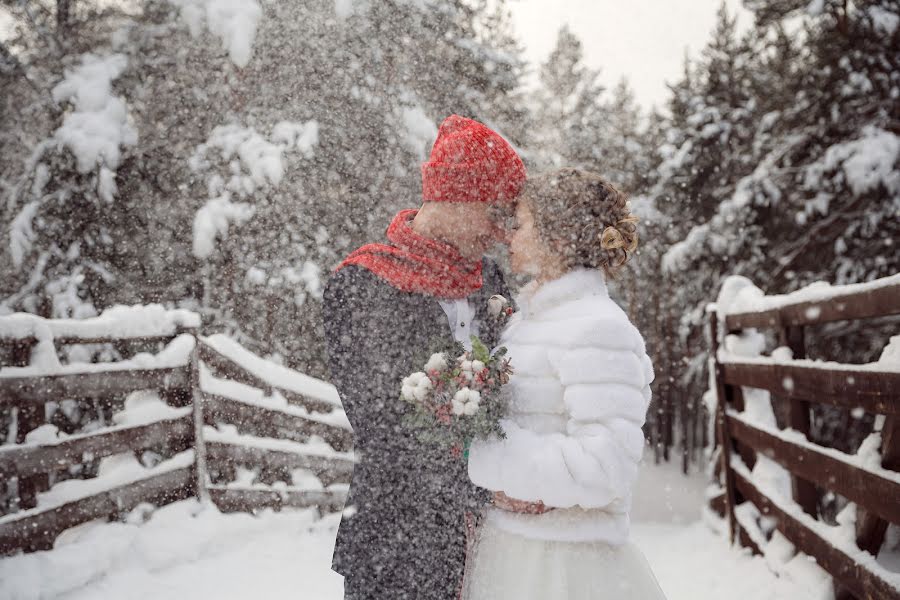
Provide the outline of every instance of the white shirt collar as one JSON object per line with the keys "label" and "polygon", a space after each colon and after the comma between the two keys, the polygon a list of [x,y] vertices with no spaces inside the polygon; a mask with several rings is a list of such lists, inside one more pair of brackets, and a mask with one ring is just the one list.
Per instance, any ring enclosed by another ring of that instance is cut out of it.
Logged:
{"label": "white shirt collar", "polygon": [[439,303],[447,316],[450,329],[456,341],[461,342],[466,350],[471,350],[472,344],[470,337],[472,335],[478,335],[480,329],[479,323],[475,317],[475,312],[468,298],[461,299],[438,299]]}

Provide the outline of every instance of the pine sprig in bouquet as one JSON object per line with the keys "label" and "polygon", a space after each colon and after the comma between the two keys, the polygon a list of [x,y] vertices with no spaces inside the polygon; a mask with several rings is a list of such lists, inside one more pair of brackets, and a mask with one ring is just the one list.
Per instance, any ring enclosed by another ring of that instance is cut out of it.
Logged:
{"label": "pine sprig in bouquet", "polygon": [[487,437],[491,434],[505,437],[499,421],[507,412],[508,398],[500,390],[509,380],[512,370],[505,347],[498,348],[492,355],[480,338],[472,335],[472,351],[464,351],[462,345],[456,344],[450,348],[433,353],[424,365],[423,371],[413,373],[402,380],[401,399],[410,405],[411,411],[406,415],[405,424],[414,429],[419,440],[444,447],[457,456],[467,456],[469,444],[475,437]]}

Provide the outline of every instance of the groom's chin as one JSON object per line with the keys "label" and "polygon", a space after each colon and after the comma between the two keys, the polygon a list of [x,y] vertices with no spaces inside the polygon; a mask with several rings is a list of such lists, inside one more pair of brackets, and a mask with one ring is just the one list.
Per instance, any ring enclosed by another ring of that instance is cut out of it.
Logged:
{"label": "groom's chin", "polygon": [[504,241],[500,240],[493,236],[487,236],[479,240],[479,242],[483,248],[483,254],[486,254],[497,249],[499,245],[500,246],[504,246],[506,245]]}

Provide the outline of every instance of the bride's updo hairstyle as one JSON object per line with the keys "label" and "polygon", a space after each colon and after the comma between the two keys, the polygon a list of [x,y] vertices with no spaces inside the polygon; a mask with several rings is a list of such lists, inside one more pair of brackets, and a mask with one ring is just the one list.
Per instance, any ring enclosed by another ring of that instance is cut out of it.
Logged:
{"label": "bride's updo hairstyle", "polygon": [[608,277],[613,277],[638,246],[637,217],[630,214],[626,194],[597,174],[574,168],[564,168],[530,178],[526,184],[522,199],[528,203],[532,210],[537,231],[544,242],[561,255],[566,268],[602,268]]}

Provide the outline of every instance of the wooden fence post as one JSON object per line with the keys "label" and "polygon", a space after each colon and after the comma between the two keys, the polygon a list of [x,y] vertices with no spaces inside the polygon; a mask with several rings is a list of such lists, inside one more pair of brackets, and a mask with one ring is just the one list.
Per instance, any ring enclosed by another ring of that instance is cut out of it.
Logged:
{"label": "wooden fence post", "polygon": [[209,499],[207,484],[208,477],[206,448],[203,435],[204,421],[204,397],[200,389],[199,374],[199,349],[201,342],[199,337],[195,335],[195,346],[191,353],[190,364],[190,388],[191,392],[194,432],[194,451],[195,455],[194,478],[195,494],[199,501],[204,502]]}
{"label": "wooden fence post", "polygon": [[[20,444],[24,443],[27,434],[45,423],[45,408],[43,403],[26,400],[17,403],[16,436],[16,443]],[[49,488],[49,475],[45,473],[18,478],[18,510],[34,508],[37,504],[37,494]],[[26,366],[30,363],[31,344],[21,343],[15,345],[12,352],[12,365],[17,366]]]}
{"label": "wooden fence post", "polygon": [[[888,524],[886,521],[870,513],[866,513],[858,508],[857,517],[857,543],[860,549],[865,550],[876,556],[883,543]],[[900,419],[895,415],[887,415],[882,430],[882,468],[900,472]]]}
{"label": "wooden fence post", "polygon": [[[888,522],[874,514],[867,512],[857,505],[856,540],[859,548],[877,557],[885,538]],[[900,472],[900,419],[895,415],[887,415],[881,432],[882,438],[882,468]],[[835,584],[835,600],[855,600],[855,596],[843,585]]]}
{"label": "wooden fence post", "polygon": [[717,399],[716,406],[716,431],[720,450],[721,472],[724,476],[724,488],[725,508],[729,529],[729,543],[733,545],[736,535],[737,525],[734,512],[736,497],[736,490],[733,472],[730,465],[731,451],[731,441],[727,431],[726,414],[727,395],[721,366],[717,357],[719,345],[718,334],[718,320],[716,311],[710,311],[709,320],[712,344],[712,352]]}
{"label": "wooden fence post", "polygon": [[[742,412],[745,410],[745,403],[742,386],[738,385],[726,385],[725,390],[726,396],[730,405],[735,411]],[[737,443],[737,450],[742,460],[748,469],[752,470],[756,462],[756,452],[751,448],[743,444]],[[744,500],[738,490],[736,494],[739,502]]]}
{"label": "wooden fence post", "polygon": [[[16,436],[16,444],[24,443],[28,433],[44,424],[46,420],[45,403],[31,400],[24,400],[17,403]],[[39,473],[23,477],[17,477],[17,510],[26,510],[37,507],[37,497],[38,493],[49,490],[49,473]],[[16,366],[27,366],[30,362],[32,343],[21,343],[14,346],[12,354],[12,364]],[[29,541],[26,551],[36,551],[52,549],[53,539],[44,535],[36,534]]]}
{"label": "wooden fence post", "polygon": [[[811,483],[792,474],[791,476],[793,497],[805,512],[817,519],[818,493],[816,487]],[[810,417],[811,407],[808,401],[795,398],[791,398],[788,402],[788,426],[793,429],[802,433],[808,438],[810,431]],[[781,345],[789,347],[793,354],[793,359],[801,359],[806,358],[804,331],[803,326],[783,326],[779,331],[779,341]]]}

